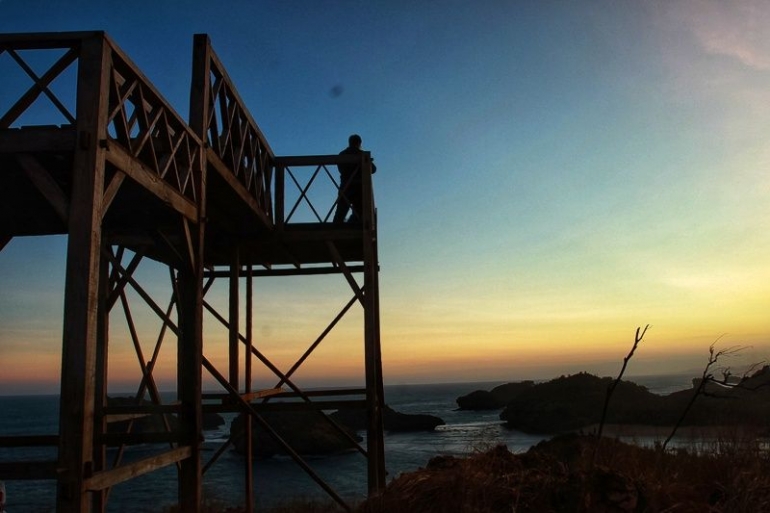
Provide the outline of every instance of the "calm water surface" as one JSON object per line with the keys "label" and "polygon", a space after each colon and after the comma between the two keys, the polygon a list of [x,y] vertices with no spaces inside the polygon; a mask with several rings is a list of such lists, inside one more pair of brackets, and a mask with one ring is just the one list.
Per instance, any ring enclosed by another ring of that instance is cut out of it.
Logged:
{"label": "calm water surface", "polygon": [[[502,443],[515,452],[523,452],[544,438],[506,429],[498,418],[499,412],[476,412],[458,411],[455,399],[474,390],[491,388],[501,383],[490,383],[385,386],[385,402],[398,411],[406,413],[425,413],[441,417],[447,423],[432,432],[385,434],[386,464],[389,479],[401,473],[425,466],[429,459],[437,455],[463,455]],[[325,492],[289,458],[278,457],[254,463],[254,486],[258,509],[284,500],[305,497],[326,498]],[[112,488],[107,511],[118,513],[156,513],[177,502],[176,466],[171,466]],[[0,396],[0,436],[39,434],[56,434],[58,422],[58,396],[32,396],[18,397]],[[310,466],[342,496],[351,499],[363,498],[366,493],[366,461],[359,452],[307,459]],[[204,475],[204,496],[226,504],[237,505],[242,503],[244,492],[244,459],[232,450],[227,450]],[[8,511],[14,513],[48,513],[54,511],[55,487],[52,481],[7,481]],[[632,378],[656,393],[664,394],[690,387],[690,378],[686,376]],[[24,448],[20,449],[0,449],[0,461],[29,460],[51,460],[56,458],[56,450],[48,448]],[[228,425],[223,430],[206,432],[203,460],[208,461],[227,436],[229,429]],[[139,459],[158,453],[158,447],[141,447],[128,448],[124,461]]]}

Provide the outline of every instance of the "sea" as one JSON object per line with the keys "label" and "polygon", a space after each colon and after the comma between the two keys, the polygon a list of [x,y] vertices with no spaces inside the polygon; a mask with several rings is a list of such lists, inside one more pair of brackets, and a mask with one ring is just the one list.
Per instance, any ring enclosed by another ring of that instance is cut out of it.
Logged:
{"label": "sea", "polygon": [[[385,454],[388,479],[425,466],[431,458],[441,455],[463,456],[504,443],[512,452],[523,452],[548,437],[524,433],[506,428],[499,418],[499,411],[462,411],[457,409],[456,398],[476,390],[489,390],[502,382],[385,385],[385,403],[400,412],[430,414],[442,418],[445,423],[432,432],[385,433]],[[328,500],[328,495],[289,457],[275,457],[253,462],[255,511],[299,499]],[[117,513],[160,513],[177,502],[177,469],[172,465],[115,486],[110,490],[107,511]],[[0,436],[23,435],[52,435],[58,432],[59,397],[55,395],[34,396],[0,396]],[[342,497],[354,503],[366,497],[367,469],[365,457],[357,451],[333,455],[307,458],[310,467]],[[203,482],[203,494],[206,500],[223,507],[243,505],[245,493],[244,472],[245,458],[229,448],[205,472]],[[54,481],[10,480],[5,482],[7,497],[6,510],[12,513],[49,513],[55,511],[55,485]],[[663,395],[692,387],[692,375],[636,376],[625,379],[647,387],[651,392]],[[53,460],[57,457],[55,448],[0,448],[0,462]],[[233,415],[226,415],[226,425],[218,430],[205,432],[203,459],[204,466],[226,440]],[[127,449],[124,461],[138,459],[158,453],[158,446],[133,446]]]}

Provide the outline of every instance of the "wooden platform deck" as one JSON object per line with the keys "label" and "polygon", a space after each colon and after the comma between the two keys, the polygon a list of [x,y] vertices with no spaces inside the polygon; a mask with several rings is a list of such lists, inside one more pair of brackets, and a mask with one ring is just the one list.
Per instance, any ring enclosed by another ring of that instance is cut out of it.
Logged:
{"label": "wooden platform deck", "polygon": [[[258,215],[232,182],[225,179],[219,172],[208,173],[206,186],[207,212],[205,266],[229,265],[234,247],[241,249],[241,263],[267,269],[286,266],[301,267],[328,264],[333,261],[328,244],[333,244],[344,262],[363,262],[362,225],[335,225],[329,222],[311,222],[285,224],[279,228],[272,220],[272,216]],[[8,237],[68,234],[69,199],[72,193],[74,156],[77,139],[74,126],[68,125],[0,129],[0,235]],[[152,190],[133,180],[124,180],[116,192],[103,219],[103,236],[111,243],[118,244],[170,265],[178,262],[178,252],[184,251],[185,238],[177,210],[168,208],[173,194],[159,186]],[[121,170],[108,162],[105,179],[109,183]],[[195,205],[176,198],[179,208],[188,210],[191,217],[195,212]]]}

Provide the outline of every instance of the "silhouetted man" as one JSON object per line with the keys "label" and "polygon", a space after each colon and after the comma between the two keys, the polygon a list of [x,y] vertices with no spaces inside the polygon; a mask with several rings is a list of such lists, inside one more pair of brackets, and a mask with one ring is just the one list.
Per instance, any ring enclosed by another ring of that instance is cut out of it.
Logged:
{"label": "silhouetted man", "polygon": [[[355,163],[353,164],[341,164],[337,166],[340,174],[340,187],[337,205],[334,217],[334,224],[340,224],[344,222],[349,210],[353,210],[348,222],[360,222],[362,210],[362,176],[359,164]],[[362,140],[359,135],[354,134],[349,137],[349,144],[347,148],[340,153],[340,155],[358,155],[364,152],[361,148]],[[376,172],[376,167],[372,162],[371,169],[372,174]]]}

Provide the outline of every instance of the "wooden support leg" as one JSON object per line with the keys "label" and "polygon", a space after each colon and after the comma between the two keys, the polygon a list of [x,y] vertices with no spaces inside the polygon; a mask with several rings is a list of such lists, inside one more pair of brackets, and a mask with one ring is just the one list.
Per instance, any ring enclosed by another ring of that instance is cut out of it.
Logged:
{"label": "wooden support leg", "polygon": [[180,445],[191,447],[191,456],[181,462],[179,478],[179,499],[180,511],[195,513],[200,511],[202,495],[201,443],[202,431],[201,384],[202,354],[202,287],[201,274],[183,268],[177,274],[177,287],[179,314],[178,367],[177,376],[178,398],[180,402]]}
{"label": "wooden support leg", "polygon": [[365,255],[364,314],[365,357],[367,418],[368,489],[370,495],[376,494],[383,491],[385,487],[385,474],[383,422],[382,418],[384,401],[383,394],[379,328],[378,274],[375,242],[365,248]]}
{"label": "wooden support leg", "polygon": [[[99,287],[99,307],[97,323],[97,334],[95,389],[94,460],[94,471],[101,471],[106,469],[107,454],[105,445],[99,442],[99,435],[107,432],[107,424],[104,418],[103,409],[106,404],[108,376],[107,372],[109,331],[109,310],[107,306],[107,300],[109,293],[109,264],[107,258],[102,258],[100,264]],[[106,512],[107,490],[102,489],[93,493],[93,512],[98,513]]]}
{"label": "wooden support leg", "polygon": [[[244,392],[247,394],[252,391],[252,357],[253,337],[252,333],[253,329],[253,283],[252,266],[249,264],[246,279],[246,320],[246,346],[244,366]],[[246,511],[253,511],[254,504],[253,483],[253,471],[252,444],[253,440],[252,427],[252,419],[251,415],[246,415],[244,428],[246,435],[245,451],[246,455],[245,460],[245,507]]]}
{"label": "wooden support leg", "polygon": [[[61,394],[60,401],[60,432],[59,465],[63,470],[60,475],[57,497],[57,511],[67,513],[87,513],[90,507],[83,481],[93,470],[94,419],[97,334],[97,312],[99,251],[96,243],[81,243],[93,235],[86,224],[86,229],[71,229],[68,247],[67,271],[65,296]],[[78,233],[88,230],[88,234]]]}
{"label": "wooden support leg", "polygon": [[239,276],[240,272],[239,253],[237,247],[233,251],[231,258],[229,284],[229,384],[236,390],[240,390],[239,379],[239,325],[240,308],[239,297]]}
{"label": "wooden support leg", "polygon": [[64,307],[60,410],[59,468],[57,494],[57,513],[88,513],[92,508],[84,482],[93,472],[95,378],[98,337],[99,284],[101,249],[101,203],[104,179],[104,152],[96,143],[96,139],[105,132],[108,92],[106,87],[109,71],[107,49],[103,35],[97,34],[82,41],[78,75],[78,143],[73,162],[73,183],[70,205]]}

